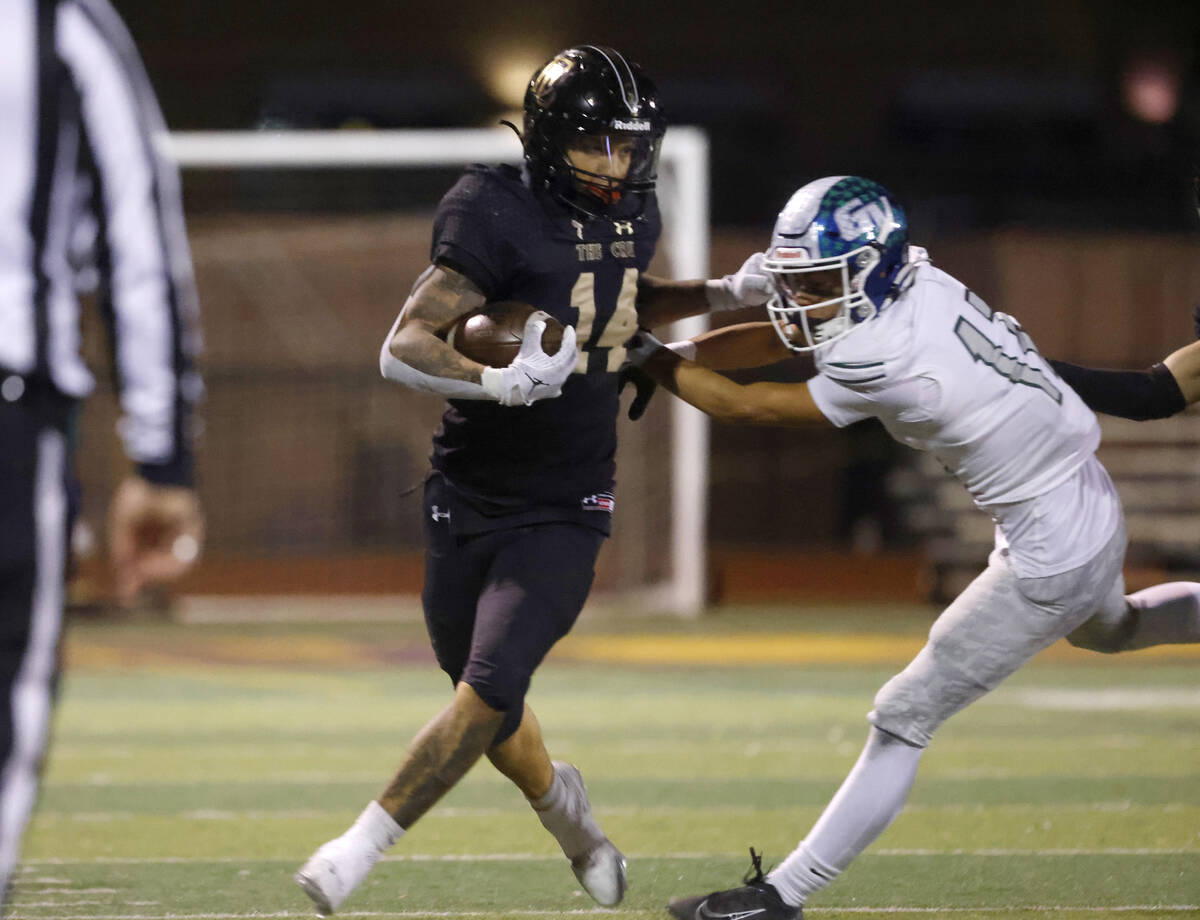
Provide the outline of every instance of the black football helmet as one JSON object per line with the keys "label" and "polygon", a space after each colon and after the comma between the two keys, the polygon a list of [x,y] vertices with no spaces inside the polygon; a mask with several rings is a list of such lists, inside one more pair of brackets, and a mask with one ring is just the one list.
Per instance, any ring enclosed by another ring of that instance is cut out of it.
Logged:
{"label": "black football helmet", "polygon": [[[619,52],[607,47],[584,45],[561,51],[533,75],[524,98],[524,156],[533,181],[565,204],[589,217],[631,217],[641,213],[646,195],[655,189],[660,148],[666,124],[659,105],[656,87],[637,64],[630,64]],[[628,158],[628,167],[622,179],[588,171],[570,163],[566,150],[590,145],[590,149],[611,151],[616,144]]]}

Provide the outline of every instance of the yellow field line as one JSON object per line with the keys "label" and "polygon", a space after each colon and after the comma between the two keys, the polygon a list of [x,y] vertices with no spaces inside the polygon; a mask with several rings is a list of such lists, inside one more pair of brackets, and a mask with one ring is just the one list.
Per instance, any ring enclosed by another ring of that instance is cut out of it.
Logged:
{"label": "yellow field line", "polygon": [[[565,638],[554,648],[550,659],[611,664],[743,666],[805,664],[846,665],[902,665],[913,658],[923,645],[924,636],[881,633],[826,632],[736,633],[697,636],[666,633],[576,635]],[[365,664],[386,666],[392,661],[374,644],[329,636],[295,635],[256,641],[242,637],[203,637],[190,642],[123,643],[118,639],[79,639],[68,633],[65,656],[67,668],[115,669],[133,667],[275,666],[280,667],[319,665],[352,667]],[[1073,648],[1064,640],[1039,655],[1040,660],[1086,664],[1159,660],[1200,661],[1200,645],[1159,647],[1119,656],[1103,656]],[[426,661],[423,645],[414,660]]]}
{"label": "yellow field line", "polygon": [[[558,658],[605,663],[750,665],[761,664],[901,664],[912,659],[924,644],[924,637],[877,633],[806,632],[769,634],[743,633],[706,636],[686,636],[667,634],[569,636],[557,645],[553,653]],[[1044,651],[1039,658],[1056,661],[1087,663],[1157,659],[1200,660],[1200,645],[1163,646],[1113,658],[1077,649],[1062,641]]]}

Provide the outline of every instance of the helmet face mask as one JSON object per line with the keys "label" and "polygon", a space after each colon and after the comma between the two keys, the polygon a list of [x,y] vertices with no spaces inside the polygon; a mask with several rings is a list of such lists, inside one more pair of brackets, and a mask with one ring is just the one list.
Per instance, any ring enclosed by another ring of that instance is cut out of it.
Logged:
{"label": "helmet face mask", "polygon": [[775,279],[776,292],[767,305],[768,313],[781,339],[794,352],[813,352],[845,337],[886,307],[895,296],[894,282],[906,259],[907,223],[903,212],[879,184],[855,177],[831,177],[810,183],[794,194],[778,217],[763,267]]}
{"label": "helmet face mask", "polygon": [[627,194],[646,193],[653,190],[661,137],[643,137],[615,134],[581,134],[565,138],[561,154],[562,162],[572,177],[576,191],[589,196],[605,206],[616,206]]}
{"label": "helmet face mask", "polygon": [[562,203],[588,217],[633,217],[641,213],[645,197],[654,190],[661,141],[666,125],[658,105],[656,88],[637,65],[631,65],[615,50],[593,46],[582,46],[562,51],[533,75],[526,93],[523,141],[527,166],[534,181]]}

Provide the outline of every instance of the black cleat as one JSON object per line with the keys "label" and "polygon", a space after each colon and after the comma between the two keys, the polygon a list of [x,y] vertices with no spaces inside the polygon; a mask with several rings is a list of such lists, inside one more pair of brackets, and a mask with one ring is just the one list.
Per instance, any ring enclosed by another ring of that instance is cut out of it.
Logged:
{"label": "black cleat", "polygon": [[761,856],[751,847],[752,869],[743,879],[745,884],[741,887],[711,893],[707,895],[673,899],[668,905],[668,912],[678,920],[803,920],[802,908],[784,904],[775,888],[765,880],[761,867]]}

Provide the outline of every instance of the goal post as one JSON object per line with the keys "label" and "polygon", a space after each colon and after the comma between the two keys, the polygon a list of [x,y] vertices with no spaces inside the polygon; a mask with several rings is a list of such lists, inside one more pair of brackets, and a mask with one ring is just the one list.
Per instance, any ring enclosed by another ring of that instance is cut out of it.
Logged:
{"label": "goal post", "polygon": [[[418,130],[173,132],[165,138],[166,152],[183,170],[196,169],[241,171],[254,170],[464,167],[472,163],[520,163],[522,151],[508,128]],[[698,616],[707,601],[707,505],[709,438],[707,417],[673,398],[670,402],[670,530],[669,573],[636,591],[639,604],[685,616]],[[709,245],[709,147],[705,132],[693,127],[673,127],[664,138],[659,173],[658,196],[665,226],[660,252],[667,258],[672,278],[707,278]],[[671,338],[691,337],[707,328],[706,317],[695,317],[675,324],[670,331]]]}

